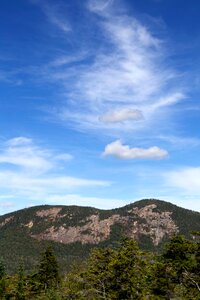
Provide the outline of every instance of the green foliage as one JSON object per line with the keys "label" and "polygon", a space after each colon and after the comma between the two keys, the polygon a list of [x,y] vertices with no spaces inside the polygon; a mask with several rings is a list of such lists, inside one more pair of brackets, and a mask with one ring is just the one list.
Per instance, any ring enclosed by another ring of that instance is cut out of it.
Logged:
{"label": "green foliage", "polygon": [[[110,210],[100,210],[90,207],[68,206],[50,206],[46,205],[24,209],[4,216],[0,216],[0,223],[4,224],[0,229],[0,243],[1,255],[4,260],[7,272],[10,275],[15,274],[18,267],[18,263],[22,256],[24,263],[25,272],[30,274],[37,261],[38,255],[42,250],[48,246],[52,247],[55,253],[62,272],[68,272],[74,261],[86,259],[89,255],[90,251],[95,247],[117,247],[123,236],[126,236],[133,223],[142,224],[146,221],[132,212],[136,207],[139,209],[151,204],[157,204],[153,210],[158,212],[169,211],[173,219],[179,230],[180,234],[184,234],[188,239],[194,237],[197,241],[199,236],[189,233],[200,231],[200,214],[195,212],[180,208],[176,206],[166,202],[153,199],[139,201],[121,208]],[[114,223],[111,227],[111,232],[109,238],[101,242],[97,245],[91,244],[83,244],[79,242],[68,244],[33,238],[35,234],[42,234],[51,227],[57,228],[61,226],[65,228],[72,226],[80,226],[84,225],[88,222],[88,218],[92,215],[98,215],[101,221],[116,214],[123,217],[129,216],[130,220],[123,223]],[[152,240],[149,236],[142,234],[138,234],[138,244],[144,250],[158,251],[162,249],[163,243],[169,240],[169,236],[164,237],[161,244],[156,247],[153,245]],[[49,216],[43,217],[38,214],[38,211],[45,211],[54,208],[61,209],[57,217]]]}
{"label": "green foliage", "polygon": [[199,286],[200,282],[199,270],[200,244],[190,241],[181,236],[175,236],[166,246],[162,253],[159,255],[149,253],[140,250],[136,243],[132,240],[125,240],[118,249],[107,248],[103,249],[95,249],[91,254],[84,269],[79,271],[71,272],[65,279],[65,293],[66,299],[81,299],[96,300],[105,299],[116,300],[121,299],[125,300],[132,299],[158,299],[195,300],[200,299],[200,290]]}
{"label": "green foliage", "polygon": [[35,275],[36,280],[38,284],[39,288],[45,291],[54,288],[58,287],[60,280],[58,265],[56,258],[51,247],[48,247],[44,252],[41,257],[37,272]]}
{"label": "green foliage", "polygon": [[[115,249],[108,248],[102,249],[97,249],[93,250],[87,262],[87,265],[84,271],[79,272],[79,275],[72,273],[70,275],[74,280],[70,279],[70,282],[76,282],[76,289],[73,294],[72,289],[67,291],[68,299],[125,299],[143,299],[144,296],[150,295],[149,283],[151,279],[151,270],[152,266],[150,262],[151,255],[140,250],[136,243],[132,240],[125,240],[119,248]],[[73,295],[76,297],[69,298]],[[69,284],[69,276],[68,278],[68,286]],[[76,290],[78,285],[79,290]]]}
{"label": "green foliage", "polygon": [[25,274],[24,269],[23,262],[21,262],[18,269],[17,278],[16,290],[15,297],[16,300],[25,300],[26,291],[25,290],[26,281],[25,280]]}
{"label": "green foliage", "polygon": [[6,277],[5,266],[3,260],[0,260],[0,299],[4,299],[6,290]]}
{"label": "green foliage", "polygon": [[174,236],[165,246],[161,254],[151,253],[141,250],[135,241],[125,238],[117,248],[98,248],[93,250],[85,263],[78,261],[73,266],[70,272],[61,277],[58,270],[58,263],[51,247],[47,247],[45,251],[41,254],[40,260],[36,268],[35,272],[30,275],[26,275],[22,263],[19,264],[18,270],[16,275],[10,276],[6,275],[4,265],[1,261],[0,266],[1,275],[0,280],[1,285],[0,294],[0,299],[21,300],[96,300],[104,299],[105,300],[171,300],[200,300],[200,242],[196,240],[191,241],[182,236]]}
{"label": "green foliage", "polygon": [[200,299],[200,290],[199,285],[200,281],[198,259],[198,254],[199,244],[185,239],[183,236],[174,236],[168,244],[166,244],[165,248],[162,254],[155,265],[154,272],[154,281],[152,285],[153,292],[157,295],[162,299],[168,299],[175,298],[181,295],[182,299]]}
{"label": "green foliage", "polygon": [[1,258],[0,263],[0,280],[4,277],[6,273],[5,270],[5,266],[3,261]]}

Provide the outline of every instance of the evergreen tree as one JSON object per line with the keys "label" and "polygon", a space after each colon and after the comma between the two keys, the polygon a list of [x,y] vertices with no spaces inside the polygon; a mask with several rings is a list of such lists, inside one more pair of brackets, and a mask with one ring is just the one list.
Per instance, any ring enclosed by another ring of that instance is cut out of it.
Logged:
{"label": "evergreen tree", "polygon": [[199,270],[198,263],[198,243],[190,241],[184,238],[183,236],[177,235],[172,238],[169,243],[165,245],[165,248],[159,260],[155,265],[154,272],[154,280],[152,285],[153,293],[159,296],[160,299],[176,299],[179,297],[181,297],[177,299],[200,299],[200,295],[199,280],[200,278],[198,274]]}
{"label": "evergreen tree", "polygon": [[47,248],[41,256],[41,259],[38,268],[38,272],[36,273],[36,277],[38,282],[41,289],[45,291],[48,289],[55,288],[57,287],[60,281],[59,270],[57,261],[55,256],[51,247],[47,247]]}
{"label": "evergreen tree", "polygon": [[16,294],[15,296],[16,300],[24,300],[25,298],[25,282],[26,284],[25,278],[24,267],[22,262],[21,262],[18,269],[17,278]]}
{"label": "evergreen tree", "polygon": [[6,275],[5,268],[2,258],[0,261],[0,299],[5,299],[6,291]]}
{"label": "evergreen tree", "polygon": [[136,299],[143,299],[143,296],[147,296],[150,295],[151,267],[150,258],[147,253],[140,251],[135,241],[131,240],[125,240],[120,248],[116,250],[109,249],[98,249],[93,252],[89,259],[87,271],[84,277],[87,279],[87,288],[94,292],[94,298],[90,299],[121,299],[125,300]]}

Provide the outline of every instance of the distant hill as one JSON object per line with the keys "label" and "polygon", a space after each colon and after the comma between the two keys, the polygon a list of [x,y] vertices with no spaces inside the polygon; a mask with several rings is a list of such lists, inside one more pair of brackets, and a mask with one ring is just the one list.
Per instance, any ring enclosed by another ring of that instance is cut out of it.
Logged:
{"label": "distant hill", "polygon": [[63,270],[69,269],[73,261],[77,261],[87,257],[91,248],[99,246],[117,246],[122,238],[125,237],[136,239],[142,248],[152,250],[157,250],[173,235],[177,233],[185,235],[188,238],[192,238],[191,232],[196,231],[200,231],[200,213],[178,207],[170,203],[153,199],[139,201],[120,208],[109,210],[102,210],[90,207],[68,206],[51,206],[47,205],[28,208],[4,215],[0,217],[0,255],[3,259],[9,272],[11,273],[15,272],[21,258],[23,258],[26,270],[30,271],[33,266],[37,264],[39,254],[47,245],[51,244]]}

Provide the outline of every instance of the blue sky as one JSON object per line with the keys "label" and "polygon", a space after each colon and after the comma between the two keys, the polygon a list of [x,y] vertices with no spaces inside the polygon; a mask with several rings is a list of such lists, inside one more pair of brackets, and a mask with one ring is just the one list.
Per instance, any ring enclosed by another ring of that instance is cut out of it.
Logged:
{"label": "blue sky", "polygon": [[200,3],[195,0],[188,1],[178,0],[84,0],[14,0],[8,1],[2,0],[0,14],[0,189],[0,214],[29,206],[43,204],[56,204],[93,206],[105,209],[119,207],[143,198],[156,198],[168,201],[183,207],[200,211],[200,123],[199,119],[200,73],[200,24],[199,19]]}

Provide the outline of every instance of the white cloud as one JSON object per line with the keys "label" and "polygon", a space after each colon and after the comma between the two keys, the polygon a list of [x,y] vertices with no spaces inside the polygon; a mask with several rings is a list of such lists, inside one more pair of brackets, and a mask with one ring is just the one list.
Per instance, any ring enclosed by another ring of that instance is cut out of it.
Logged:
{"label": "white cloud", "polygon": [[147,149],[139,148],[131,148],[127,145],[122,145],[121,141],[119,140],[118,140],[111,143],[106,146],[103,155],[106,156],[114,156],[120,159],[160,159],[164,158],[168,155],[167,151],[155,146]]}
{"label": "white cloud", "polygon": [[[69,49],[63,48],[55,51],[57,56],[44,66],[33,67],[31,75],[40,74],[39,80],[45,80],[58,84],[62,87],[62,93],[57,94],[59,103],[55,109],[50,109],[51,113],[64,124],[73,128],[89,132],[98,130],[118,137],[121,133],[140,130],[155,126],[159,128],[158,124],[161,114],[165,116],[165,123],[175,104],[187,98],[184,93],[186,89],[181,83],[183,78],[176,69],[172,68],[169,62],[170,50],[167,46],[167,41],[163,40],[160,33],[152,30],[150,24],[146,25],[130,15],[127,9],[119,1],[105,0],[91,0],[82,5],[87,8],[92,17],[87,14],[89,20],[82,19],[83,23],[87,21],[88,28],[93,25],[92,30],[88,30],[86,25],[83,33],[81,27],[75,26],[72,32],[67,16],[70,5],[59,2],[55,4],[51,1],[31,0],[42,8],[49,21],[65,32],[71,30],[71,37],[78,40],[76,51],[70,44]],[[137,113],[129,113],[134,109],[144,116],[143,122],[122,122],[127,120],[132,121],[137,119]],[[97,38],[94,38],[93,27],[97,29]],[[101,48],[97,42],[98,37],[101,41]],[[65,44],[63,39],[60,44]]]}
{"label": "white cloud", "polygon": [[49,67],[53,67],[56,68],[66,66],[73,63],[77,63],[83,61],[86,57],[87,59],[87,52],[82,52],[76,55],[67,55],[59,56],[53,61],[49,63]]}
{"label": "white cloud", "polygon": [[33,0],[29,0],[34,4],[38,4],[46,16],[49,22],[50,22],[64,32],[67,33],[70,31],[71,31],[71,27],[69,23],[66,19],[66,17],[63,13],[66,11],[66,7],[64,8],[62,7],[57,3],[53,5],[49,2],[44,0],[45,1]]}
{"label": "white cloud", "polygon": [[30,169],[38,172],[43,172],[48,170],[52,168],[52,163],[49,159],[50,155],[47,150],[39,148],[38,146],[34,145],[31,139],[24,137],[17,137],[6,141],[2,150],[1,148],[0,155],[0,165],[3,164],[9,164],[14,166],[18,166],[30,170]]}
{"label": "white cloud", "polygon": [[114,123],[126,121],[130,120],[131,121],[135,121],[142,120],[143,118],[142,112],[139,110],[138,109],[124,108],[125,109],[121,109],[108,112],[99,118],[101,122],[108,123]]}
{"label": "white cloud", "polygon": [[65,153],[63,153],[55,156],[55,160],[62,161],[68,161],[73,159],[73,156],[71,154]]}
{"label": "white cloud", "polygon": [[151,110],[155,110],[159,108],[165,107],[166,106],[170,106],[177,103],[186,98],[186,95],[180,92],[175,92],[177,93],[174,93],[170,95],[165,96],[161,98],[150,107]]}
{"label": "white cloud", "polygon": [[90,11],[98,14],[105,13],[106,10],[110,8],[113,3],[113,0],[89,0],[87,4]]}
{"label": "white cloud", "polygon": [[158,138],[171,144],[175,147],[177,148],[180,147],[183,149],[183,147],[187,147],[188,146],[192,147],[199,146],[200,144],[200,139],[198,138],[182,136],[166,135],[159,135]]}
{"label": "white cloud", "polygon": [[180,189],[183,193],[187,193],[191,195],[197,194],[200,195],[200,167],[185,167],[178,170],[171,171],[167,172],[164,174],[164,178],[166,182],[166,184],[172,187]]}
{"label": "white cloud", "polygon": [[14,208],[15,207],[15,203],[11,202],[0,202],[0,208],[7,209]]}
{"label": "white cloud", "polygon": [[72,30],[71,29],[71,28],[68,22],[65,21],[67,20],[62,19],[61,15],[59,15],[55,14],[55,12],[51,7],[47,6],[46,5],[44,10],[50,22],[52,22],[54,24],[60,29],[66,33],[67,33]]}
{"label": "white cloud", "polygon": [[[39,192],[47,192],[51,193],[56,190],[60,191],[73,189],[78,187],[99,186],[108,186],[111,184],[106,181],[94,180],[68,176],[62,175],[53,176],[50,174],[46,174],[42,176],[35,176],[31,174],[29,176],[27,173],[19,172],[8,171],[0,172],[0,187],[9,189],[18,190],[22,192],[24,191]],[[33,196],[34,198],[34,193]]]}
{"label": "white cloud", "polygon": [[19,136],[21,137],[16,137],[11,139],[6,142],[7,145],[10,146],[21,146],[26,145],[30,144],[28,145],[32,144],[32,139],[25,137]]}
{"label": "white cloud", "polygon": [[127,202],[128,201],[125,202],[124,200],[112,198],[107,198],[91,197],[83,196],[76,194],[68,194],[64,195],[52,195],[48,197],[48,203],[56,204],[71,205],[91,206],[96,208],[105,209],[110,209],[124,206]]}
{"label": "white cloud", "polygon": [[[106,187],[111,185],[111,182],[86,178],[75,177],[68,175],[63,167],[63,161],[68,161],[73,158],[71,154],[63,153],[58,154],[51,150],[44,149],[35,144],[32,139],[24,137],[16,137],[16,138],[5,141],[0,151],[0,184],[1,194],[0,199],[24,199],[31,201],[37,200],[44,201],[52,194],[62,195],[62,194],[79,188],[96,187]],[[59,166],[62,166],[62,172],[58,174]]]}
{"label": "white cloud", "polygon": [[[159,120],[160,111],[165,111],[165,107],[171,107],[186,98],[181,85],[176,83],[178,76],[177,71],[169,67],[165,53],[163,40],[159,38],[146,26],[133,17],[129,17],[125,10],[119,11],[115,11],[114,4],[112,7],[112,1],[89,1],[89,10],[93,15],[97,14],[96,23],[99,27],[104,37],[102,40],[102,46],[94,49],[88,49],[88,59],[87,63],[82,62],[67,69],[57,69],[56,72],[51,72],[51,80],[59,81],[66,92],[65,95],[68,99],[67,104],[57,110],[57,115],[61,121],[81,130],[101,130],[108,129],[104,133],[109,134],[109,129],[113,134],[113,129],[119,132],[149,127],[149,122],[156,123],[155,120]],[[128,120],[128,121],[139,120],[144,116],[144,122],[140,122],[136,124],[132,122],[122,122]],[[72,89],[69,93],[66,89],[70,80]]]}
{"label": "white cloud", "polygon": [[0,164],[7,164],[20,167],[30,172],[34,172],[43,173],[55,167],[57,162],[62,161],[68,161],[73,159],[72,155],[68,153],[61,153],[57,154],[51,151],[38,146],[29,138],[23,137],[16,137],[5,142],[3,146],[0,150]]}

